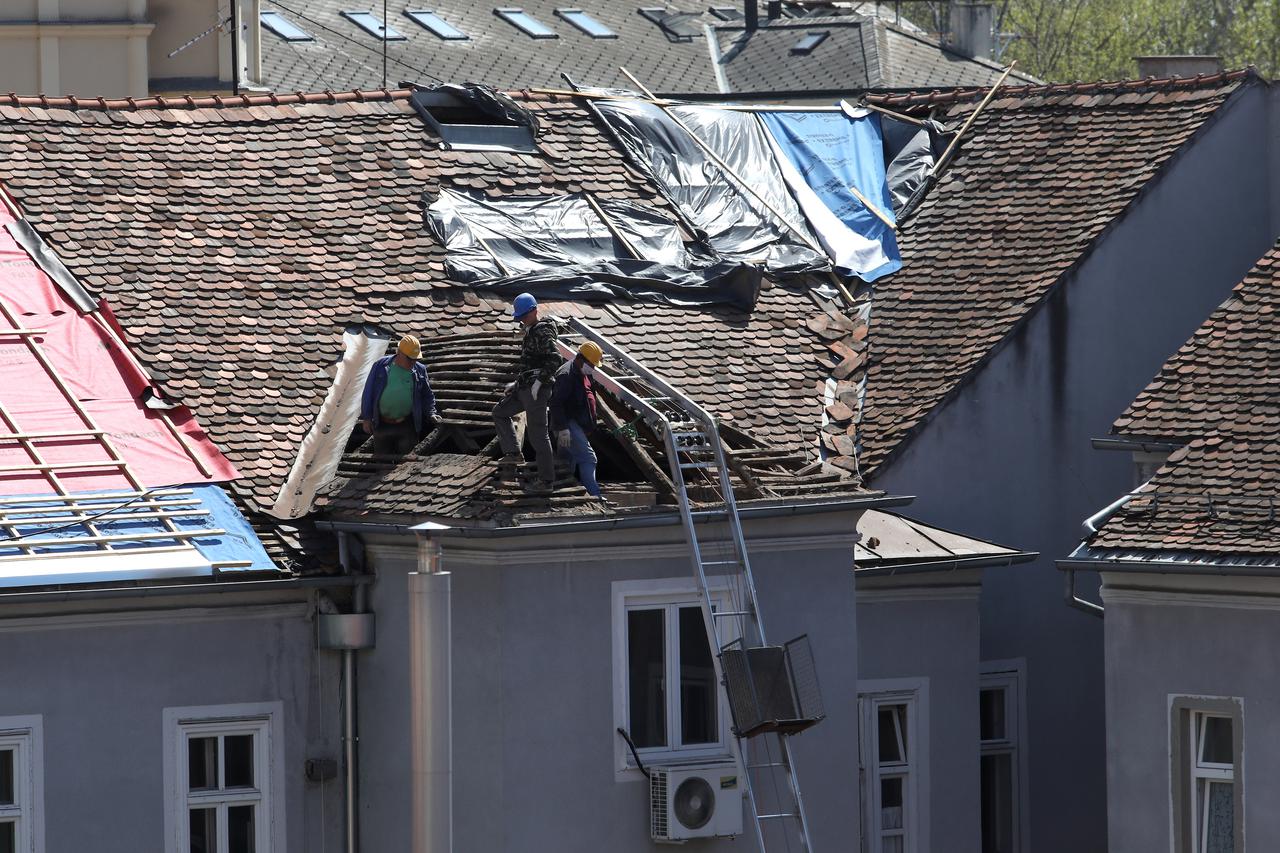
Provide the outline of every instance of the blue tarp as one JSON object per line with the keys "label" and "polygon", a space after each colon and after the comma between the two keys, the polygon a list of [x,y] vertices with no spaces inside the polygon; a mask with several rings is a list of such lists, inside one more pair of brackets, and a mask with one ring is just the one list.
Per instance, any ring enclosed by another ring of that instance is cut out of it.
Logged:
{"label": "blue tarp", "polygon": [[[277,571],[250,525],[222,488],[214,483],[156,490],[155,500],[163,502],[196,500],[200,503],[174,506],[174,510],[202,510],[208,514],[173,517],[172,522],[181,531],[221,530],[225,533],[190,540],[204,558],[212,563],[250,561],[250,566],[224,568],[219,571]],[[91,534],[90,529],[67,510],[65,504],[51,497],[34,495],[4,504],[16,529],[0,531],[0,558],[22,554],[17,542],[45,542],[56,539],[58,544],[36,545],[36,552],[54,555],[101,551],[94,543],[75,541]],[[126,497],[117,498],[108,493],[86,492],[75,496],[85,500],[81,505],[87,514],[98,517],[91,522],[99,535],[122,536],[141,533],[155,534],[167,530],[160,518],[129,518],[130,514],[147,513],[149,509]],[[130,541],[126,539],[113,542],[113,549],[119,551],[174,546],[175,540],[157,537]],[[22,518],[39,519],[38,524],[23,524]],[[166,493],[188,489],[192,494],[171,495]],[[12,540],[14,533],[22,539]]]}
{"label": "blue tarp", "polygon": [[[786,112],[761,112],[761,117],[777,145],[821,203],[851,232],[866,241],[861,247],[845,253],[836,261],[869,282],[901,268],[901,259],[893,231],[869,210],[848,188],[851,184],[892,220],[894,215],[893,201],[886,180],[883,142],[879,115],[872,113],[854,119],[842,112]],[[815,224],[827,244],[831,235]],[[858,260],[849,260],[850,255],[857,255]],[[815,220],[806,206],[805,213]]]}

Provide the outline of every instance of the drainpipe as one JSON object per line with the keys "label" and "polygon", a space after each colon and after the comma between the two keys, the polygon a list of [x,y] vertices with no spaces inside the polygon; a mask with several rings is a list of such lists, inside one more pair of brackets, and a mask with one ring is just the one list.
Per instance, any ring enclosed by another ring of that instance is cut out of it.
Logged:
{"label": "drainpipe", "polygon": [[[1076,595],[1076,570],[1068,567],[1065,571],[1064,585],[1065,602],[1070,606],[1083,612],[1102,618],[1104,614],[1104,607]],[[1092,536],[1116,512],[1135,497],[1134,493],[1127,493],[1087,519],[1082,523],[1085,537]]]}
{"label": "drainpipe", "polygon": [[419,536],[419,571],[407,575],[409,584],[412,781],[412,853],[452,853],[451,732],[451,574],[442,570],[441,546],[437,538]]}
{"label": "drainpipe", "polygon": [[[358,853],[359,847],[358,735],[357,676],[356,649],[345,647],[342,651],[342,679],[343,683],[342,704],[344,764],[345,842],[346,853]],[[353,574],[350,533],[342,532],[339,536],[340,563],[345,573]],[[360,585],[354,590],[352,614],[364,614],[367,610],[367,585]]]}

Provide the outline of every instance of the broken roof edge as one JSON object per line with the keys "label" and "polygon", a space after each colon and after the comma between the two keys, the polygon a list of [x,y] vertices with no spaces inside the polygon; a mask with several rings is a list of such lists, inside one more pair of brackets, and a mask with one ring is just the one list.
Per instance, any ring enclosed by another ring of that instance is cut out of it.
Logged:
{"label": "broken roof edge", "polygon": [[[1241,85],[1232,89],[1218,108],[1196,128],[1184,142],[1165,159],[1125,205],[1093,238],[1052,282],[1034,303],[1028,306],[1000,339],[983,353],[926,412],[904,430],[896,442],[878,459],[863,470],[863,481],[869,482],[898,458],[917,435],[952,401],[967,389],[984,367],[997,357],[1038,315],[1041,309],[1052,300],[1071,278],[1077,274],[1098,248],[1127,218],[1130,213],[1186,154],[1221,118],[1247,86]],[[1218,73],[1214,78],[1231,78],[1252,86],[1256,81],[1267,86],[1272,85],[1251,66],[1243,71]],[[874,365],[868,370],[868,381],[873,380]]]}
{"label": "broken roof edge", "polygon": [[[569,517],[535,521],[513,525],[500,525],[491,521],[478,521],[425,515],[409,524],[389,522],[343,520],[339,518],[316,520],[317,528],[338,532],[399,533],[412,532],[416,534],[473,538],[500,537],[574,531],[603,531],[640,527],[660,527],[681,524],[679,508],[672,506],[662,512],[645,512],[593,517]],[[739,501],[738,515],[746,520],[833,513],[905,506],[914,501],[915,496],[889,495],[883,492],[867,492],[866,496],[848,497],[832,500],[817,498],[803,500]],[[693,510],[694,518],[717,512],[713,510]]]}
{"label": "broken roof edge", "polygon": [[[935,525],[925,523],[896,512],[872,511],[861,515],[859,527],[884,527],[875,523],[878,518],[897,526],[897,530],[875,529],[858,531],[860,538],[855,550],[854,568],[859,576],[890,575],[901,572],[939,571],[1009,565],[1031,561],[1039,557],[1039,552],[1022,551]],[[921,539],[931,547],[930,551],[898,556],[882,556],[875,549],[892,550],[895,544],[900,551],[903,547],[920,547]],[[904,530],[910,532],[895,543],[883,541],[875,534],[890,535]],[[914,541],[906,537],[916,537]]]}
{"label": "broken roof edge", "polygon": [[1031,562],[1039,558],[1041,552],[1012,551],[1005,553],[998,553],[928,560],[921,560],[913,558],[902,558],[884,562],[876,561],[875,565],[865,566],[866,560],[857,561],[854,567],[855,575],[859,577],[887,577],[895,575],[934,572],[949,572],[970,569],[1003,567]]}

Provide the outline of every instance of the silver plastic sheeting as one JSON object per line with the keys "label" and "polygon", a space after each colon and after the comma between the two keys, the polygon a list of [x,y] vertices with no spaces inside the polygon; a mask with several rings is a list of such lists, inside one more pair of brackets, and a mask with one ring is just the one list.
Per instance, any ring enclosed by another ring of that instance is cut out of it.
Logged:
{"label": "silver plastic sheeting", "polygon": [[587,301],[620,299],[686,306],[729,304],[748,309],[754,306],[762,280],[759,269],[738,261],[691,258],[685,248],[677,225],[659,212],[620,200],[597,201],[609,221],[605,222],[583,195],[539,196],[491,199],[479,194],[443,189],[436,197],[424,196],[426,225],[447,250],[446,271],[453,280],[511,296],[527,291],[546,299],[579,299]]}
{"label": "silver plastic sheeting", "polygon": [[450,266],[464,280],[480,280],[540,272],[550,266],[560,266],[629,257],[677,267],[687,266],[689,261],[676,224],[653,211],[627,202],[604,200],[597,202],[621,237],[615,235],[582,194],[494,198],[444,188],[428,208],[429,227],[445,240]]}
{"label": "silver plastic sheeting", "polygon": [[[711,248],[722,257],[760,265],[771,272],[798,272],[829,269],[829,259],[796,236],[796,230],[818,245],[788,188],[758,123],[752,114],[696,105],[684,105],[672,108],[681,121],[742,179],[750,182],[751,192],[744,188],[707,155],[681,126],[656,105],[636,100],[598,101],[596,107],[624,145],[633,162],[655,181],[684,216],[703,232]],[[767,207],[772,206],[786,221],[782,223]]]}

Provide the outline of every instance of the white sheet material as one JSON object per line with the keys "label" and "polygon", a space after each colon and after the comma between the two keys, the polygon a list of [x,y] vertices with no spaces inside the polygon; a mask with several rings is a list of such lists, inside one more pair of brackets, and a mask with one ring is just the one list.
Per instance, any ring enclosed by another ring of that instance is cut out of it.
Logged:
{"label": "white sheet material", "polygon": [[[188,545],[162,548],[124,548],[108,551],[86,551],[60,554],[43,552],[37,557],[14,557],[0,560],[0,588],[53,584],[98,583],[108,581],[204,577],[213,575],[213,567],[197,548]],[[67,540],[68,545],[75,544],[74,540]]]}
{"label": "white sheet material", "polygon": [[766,127],[762,123],[762,129],[781,172],[821,245],[836,266],[849,270],[874,270],[889,261],[880,242],[856,233],[843,223],[820,199],[809,186]]}
{"label": "white sheet material", "polygon": [[333,478],[346,447],[347,440],[358,419],[365,379],[375,360],[386,354],[388,339],[367,335],[363,332],[346,331],[344,335],[344,356],[337,366],[333,384],[310,431],[301,443],[297,457],[271,511],[278,518],[297,518],[309,512],[317,492]]}

